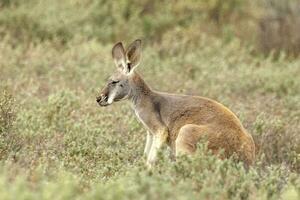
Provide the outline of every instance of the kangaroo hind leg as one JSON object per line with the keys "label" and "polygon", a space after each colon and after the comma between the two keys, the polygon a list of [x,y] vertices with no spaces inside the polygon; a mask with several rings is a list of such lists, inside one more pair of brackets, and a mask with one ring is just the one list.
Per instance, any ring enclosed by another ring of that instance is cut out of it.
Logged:
{"label": "kangaroo hind leg", "polygon": [[187,124],[180,128],[175,144],[176,150],[176,156],[178,156],[184,154],[190,155],[195,153],[197,146],[197,142],[198,142],[200,138],[205,138],[208,132],[208,127],[204,125]]}

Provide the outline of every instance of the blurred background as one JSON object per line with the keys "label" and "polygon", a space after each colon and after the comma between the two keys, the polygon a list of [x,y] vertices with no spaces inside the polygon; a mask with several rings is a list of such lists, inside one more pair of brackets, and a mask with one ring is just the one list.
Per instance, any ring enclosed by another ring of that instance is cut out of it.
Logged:
{"label": "blurred background", "polygon": [[[300,46],[300,0],[121,0],[117,1],[101,0],[0,0],[0,199],[205,199],[299,199],[300,189]],[[143,59],[137,70],[154,90],[197,95],[215,99],[231,109],[254,138],[256,146],[256,163],[247,174],[241,165],[228,160],[219,160],[200,151],[196,158],[170,163],[168,155],[162,154],[160,161],[152,172],[147,171],[144,164],[143,151],[146,136],[144,127],[138,122],[129,104],[125,102],[116,103],[106,108],[100,108],[96,102],[96,97],[109,76],[115,69],[111,54],[111,48],[116,42],[123,41],[126,46],[139,37],[143,42]]]}
{"label": "blurred background", "polygon": [[0,5],[1,11],[0,16],[1,36],[10,35],[17,42],[28,42],[55,41],[63,46],[74,38],[79,37],[87,39],[96,39],[103,44],[121,40],[130,41],[138,37],[147,39],[147,43],[152,45],[159,44],[163,41],[176,44],[180,43],[180,49],[187,48],[196,48],[201,39],[201,35],[206,34],[212,37],[222,38],[224,44],[238,37],[243,44],[253,46],[253,53],[262,53],[266,55],[272,53],[276,55],[283,51],[289,56],[293,57],[299,55],[300,47],[300,0],[289,0],[285,1],[279,0],[192,0],[181,1],[131,0],[133,1],[122,0],[117,2],[105,0],[67,0],[63,1],[53,0],[1,0]]}

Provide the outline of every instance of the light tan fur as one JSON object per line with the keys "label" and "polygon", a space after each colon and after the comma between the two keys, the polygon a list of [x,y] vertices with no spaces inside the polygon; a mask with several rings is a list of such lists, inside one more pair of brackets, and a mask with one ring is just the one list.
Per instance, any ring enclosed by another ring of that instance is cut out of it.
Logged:
{"label": "light tan fur", "polygon": [[[129,89],[125,97],[131,101],[136,114],[138,118],[147,129],[147,139],[144,152],[147,158],[147,163],[150,168],[155,162],[158,150],[166,143],[172,149],[173,153],[177,156],[184,154],[192,154],[196,153],[197,143],[203,138],[207,139],[208,143],[208,148],[217,154],[222,150],[224,150],[223,158],[227,158],[236,153],[239,160],[244,162],[246,166],[253,164],[255,157],[255,146],[251,135],[245,130],[237,117],[227,108],[221,104],[213,100],[204,97],[163,93],[152,90],[144,81],[138,73],[134,71],[134,66],[130,66],[122,65],[120,71],[113,75],[112,79],[120,80],[125,83],[125,79]],[[127,55],[124,50],[120,50],[127,58],[121,61],[116,61],[116,64],[121,63],[131,63],[130,56],[134,57],[133,63],[139,63],[140,55],[140,40],[133,42],[130,47],[134,47],[135,51],[131,51],[132,55]],[[98,102],[102,105],[107,105],[103,97],[108,96],[109,91],[108,86],[103,89]],[[114,55],[115,49],[120,47],[113,47],[113,55],[115,59],[123,56]]]}

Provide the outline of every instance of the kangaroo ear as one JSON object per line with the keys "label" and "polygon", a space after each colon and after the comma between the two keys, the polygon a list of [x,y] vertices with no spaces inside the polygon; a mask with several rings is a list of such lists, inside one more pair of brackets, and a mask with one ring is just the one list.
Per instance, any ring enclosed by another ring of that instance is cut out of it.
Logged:
{"label": "kangaroo ear", "polygon": [[123,71],[127,70],[126,69],[126,60],[125,51],[122,43],[120,42],[116,43],[112,49],[112,56],[117,67],[119,69]]}
{"label": "kangaroo ear", "polygon": [[140,39],[138,39],[131,43],[127,49],[126,53],[127,61],[127,73],[129,73],[133,71],[135,67],[137,67],[139,65],[141,58],[141,43],[142,43]]}

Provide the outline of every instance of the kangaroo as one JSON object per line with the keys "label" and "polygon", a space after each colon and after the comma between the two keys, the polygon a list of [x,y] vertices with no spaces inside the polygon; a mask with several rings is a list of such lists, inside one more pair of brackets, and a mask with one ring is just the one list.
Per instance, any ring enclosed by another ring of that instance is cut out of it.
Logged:
{"label": "kangaroo", "polygon": [[[164,93],[152,90],[135,70],[139,64],[141,59],[141,40],[137,39],[125,50],[121,42],[114,45],[112,49],[112,54],[117,70],[109,79],[106,85],[101,91],[100,95],[96,99],[100,106],[107,106],[115,102],[127,99],[131,101],[133,108],[138,119],[147,128],[147,137],[144,151],[147,161],[147,165],[151,168],[154,164],[156,160],[158,150],[166,143],[172,150],[174,157],[185,154],[190,156],[196,152],[197,144],[202,137],[208,139],[208,148],[215,154],[221,155],[222,159],[236,154],[239,161],[243,161],[246,167],[254,163],[255,155],[255,146],[252,136],[248,134],[235,114],[223,105],[213,100],[204,97]],[[223,154],[219,154],[220,150],[223,150]]]}

